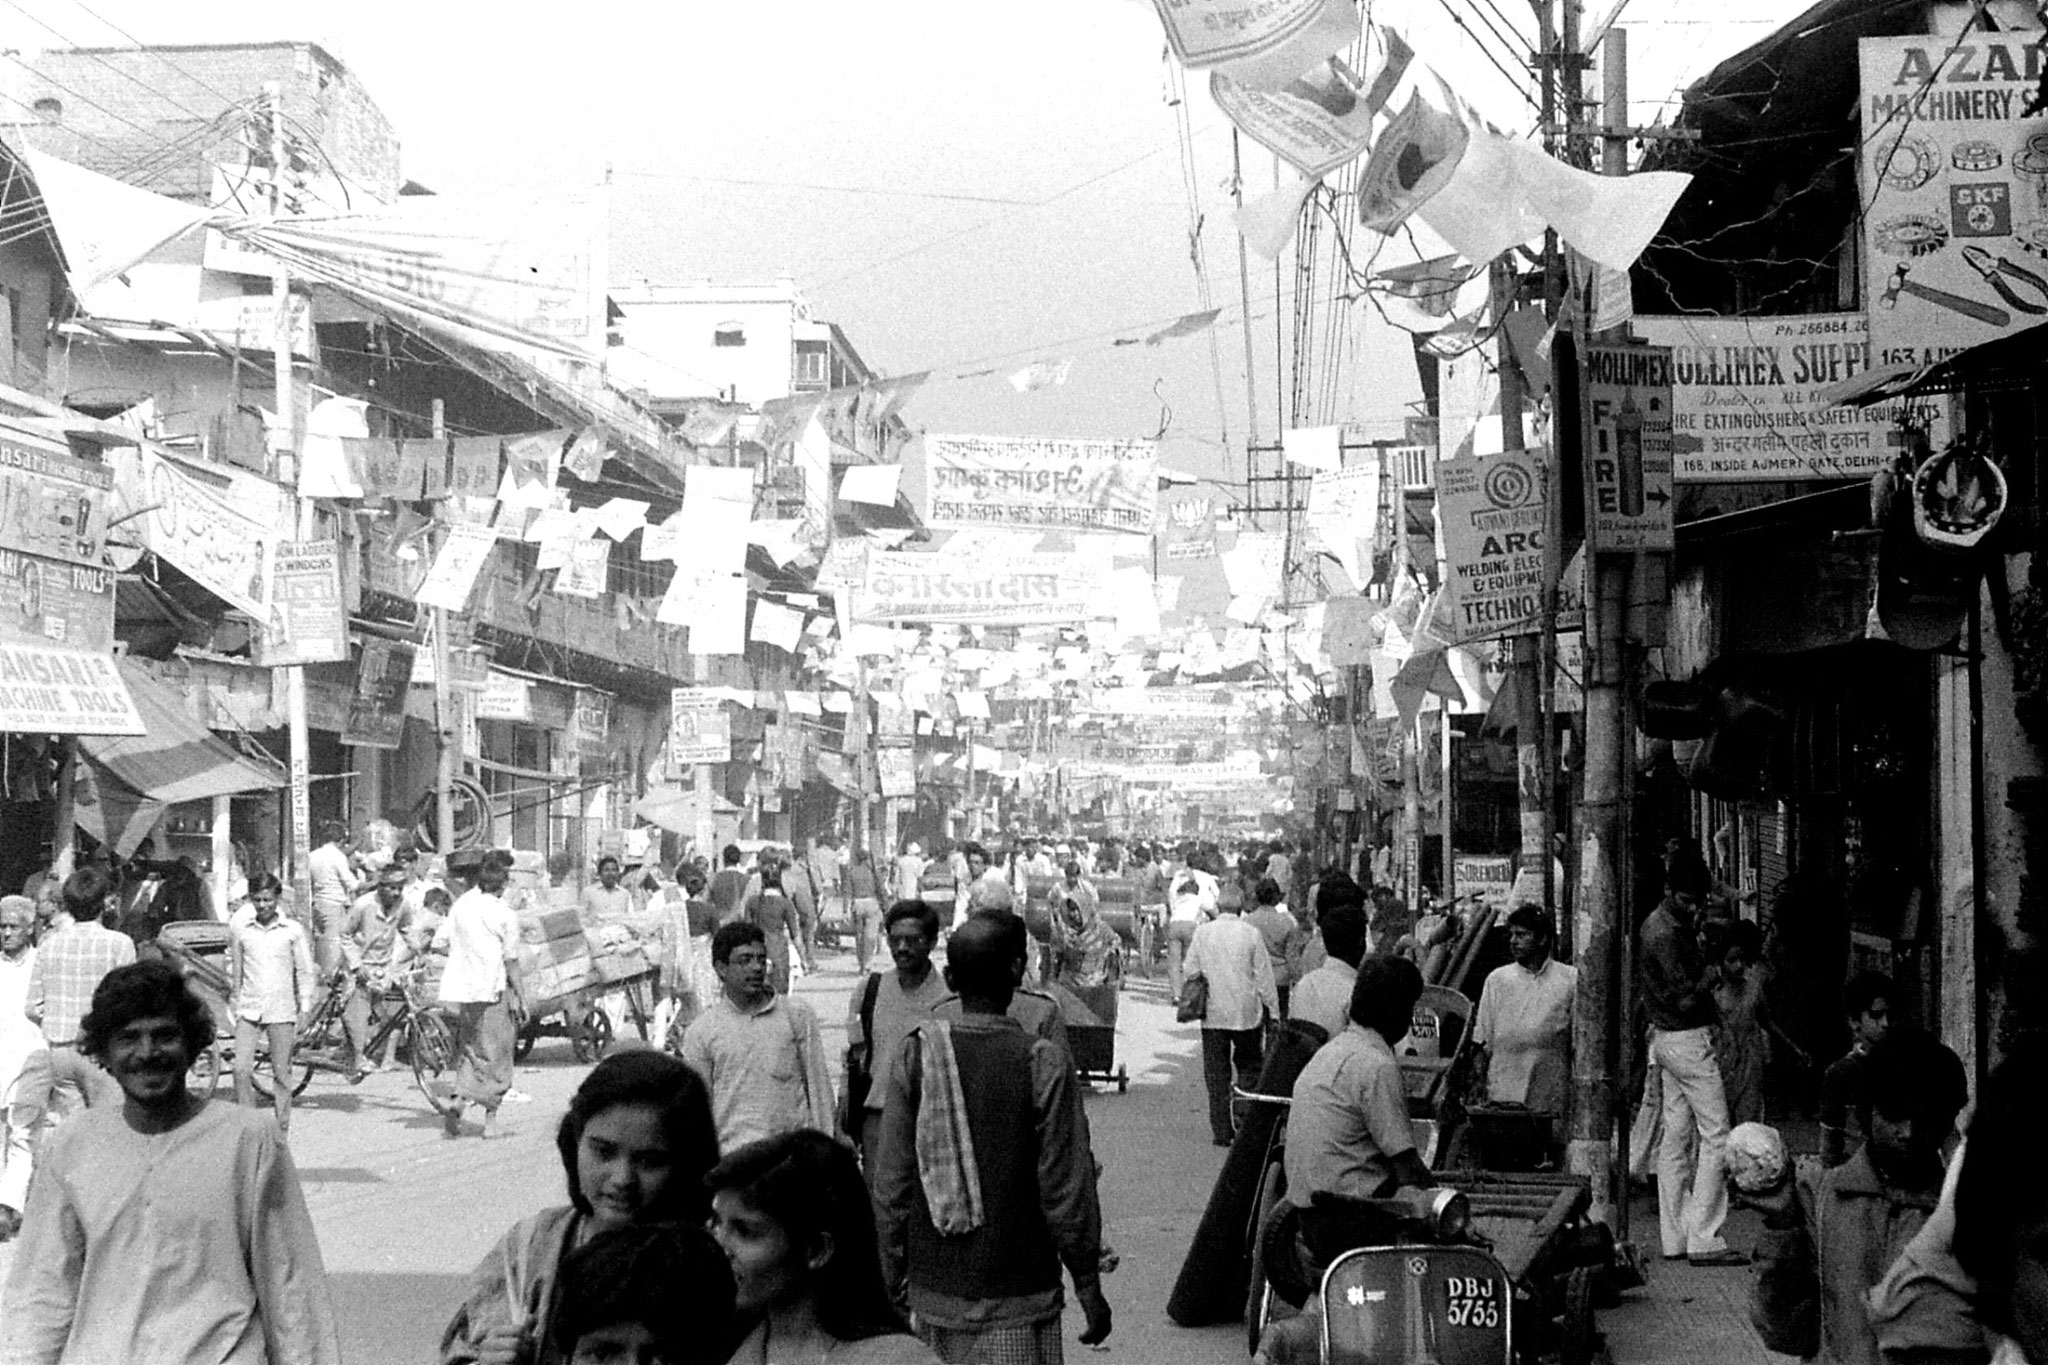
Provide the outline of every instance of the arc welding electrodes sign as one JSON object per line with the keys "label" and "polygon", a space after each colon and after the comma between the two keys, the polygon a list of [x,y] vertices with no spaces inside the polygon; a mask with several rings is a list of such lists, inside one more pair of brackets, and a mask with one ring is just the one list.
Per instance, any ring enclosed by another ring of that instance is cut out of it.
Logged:
{"label": "arc welding electrodes sign", "polygon": [[1860,163],[1865,301],[1877,363],[1923,366],[2048,320],[2048,117],[2022,115],[2042,79],[2044,60],[2038,31],[1971,32],[1958,39],[1929,35],[1865,38],[1859,42]]}

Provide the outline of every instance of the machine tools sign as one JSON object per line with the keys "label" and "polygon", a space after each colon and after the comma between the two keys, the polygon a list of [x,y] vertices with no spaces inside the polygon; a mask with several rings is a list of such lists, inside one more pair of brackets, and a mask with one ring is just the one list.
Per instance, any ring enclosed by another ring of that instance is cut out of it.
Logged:
{"label": "machine tools sign", "polygon": [[1669,551],[1674,548],[1672,414],[1672,351],[1666,347],[1593,345],[1583,349],[1583,449],[1588,549],[1600,552]]}
{"label": "machine tools sign", "polygon": [[2042,79],[2044,60],[2036,32],[1970,33],[1957,40],[1921,35],[1860,40],[1861,171],[1866,299],[1877,363],[1921,366],[2048,320],[2048,118],[2022,114]]}

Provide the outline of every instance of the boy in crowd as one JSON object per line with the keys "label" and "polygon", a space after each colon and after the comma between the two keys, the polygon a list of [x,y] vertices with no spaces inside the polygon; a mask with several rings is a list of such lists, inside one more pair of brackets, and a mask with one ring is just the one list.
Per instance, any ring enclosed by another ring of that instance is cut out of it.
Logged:
{"label": "boy in crowd", "polygon": [[1764,1214],[1764,1232],[1757,1248],[1760,1271],[1752,1289],[1751,1318],[1768,1349],[1834,1365],[1879,1365],[1880,1355],[1869,1312],[1868,1295],[1936,1207],[1943,1179],[1942,1149],[1968,1096],[1963,1065],[1951,1050],[1923,1033],[1903,1031],[1872,1044],[1862,1055],[1860,1118],[1866,1140],[1855,1153],[1808,1185],[1788,1176],[1775,1190],[1738,1197]]}
{"label": "boy in crowd", "polygon": [[1847,1160],[1862,1142],[1863,1134],[1851,1130],[1850,1121],[1859,1111],[1863,1097],[1865,1059],[1872,1048],[1885,1039],[1889,1029],[1889,1003],[1895,992],[1889,978],[1874,972],[1862,972],[1852,977],[1844,991],[1844,1009],[1851,1035],[1851,1050],[1824,1070],[1821,1087],[1820,1120],[1823,1129],[1825,1165],[1835,1167]]}

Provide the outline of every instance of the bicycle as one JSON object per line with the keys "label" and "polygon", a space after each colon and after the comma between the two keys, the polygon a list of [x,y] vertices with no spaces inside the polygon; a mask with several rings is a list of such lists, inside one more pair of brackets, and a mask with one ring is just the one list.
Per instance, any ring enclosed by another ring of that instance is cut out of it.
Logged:
{"label": "bicycle", "polygon": [[[363,1043],[363,1054],[371,1057],[397,1034],[396,1049],[403,1049],[421,1094],[437,1104],[435,1084],[453,1064],[456,1050],[453,1033],[438,1011],[421,1001],[419,967],[408,968],[386,985],[380,997],[388,1011]],[[347,1075],[347,1046],[341,1018],[355,987],[353,973],[345,966],[332,974],[326,992],[296,1035],[289,1066],[294,1096],[304,1093],[317,1069]],[[252,1078],[256,1091],[267,1098],[275,1092],[266,1049],[260,1045]]]}

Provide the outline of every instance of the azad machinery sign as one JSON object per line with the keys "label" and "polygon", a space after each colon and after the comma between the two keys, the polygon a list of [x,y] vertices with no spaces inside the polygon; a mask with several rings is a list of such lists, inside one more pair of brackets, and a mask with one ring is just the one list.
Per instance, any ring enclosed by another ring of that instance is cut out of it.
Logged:
{"label": "azad machinery sign", "polygon": [[1859,45],[1864,284],[1873,348],[1879,363],[1923,366],[2048,320],[2048,117],[2025,115],[2045,68],[2039,32],[1968,33],[1957,40],[1925,35],[1862,39]]}

